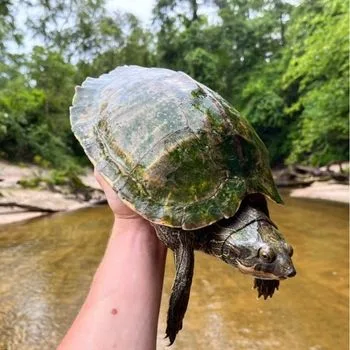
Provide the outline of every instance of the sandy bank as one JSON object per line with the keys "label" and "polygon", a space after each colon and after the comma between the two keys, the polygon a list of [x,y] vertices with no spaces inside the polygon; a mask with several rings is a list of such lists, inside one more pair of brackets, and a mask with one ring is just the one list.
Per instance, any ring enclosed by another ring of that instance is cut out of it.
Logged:
{"label": "sandy bank", "polygon": [[349,185],[340,184],[329,182],[315,182],[309,186],[304,188],[294,189],[290,192],[290,197],[308,198],[319,199],[340,202],[349,203],[350,194],[349,189]]}
{"label": "sandy bank", "polygon": [[48,171],[37,166],[33,165],[18,166],[4,161],[0,161],[0,224],[6,224],[30,219],[51,213],[65,211],[70,211],[93,205],[104,200],[104,195],[93,175],[92,170],[87,170],[85,175],[81,177],[82,182],[89,189],[91,199],[87,200],[81,196],[70,193],[60,186],[56,186],[51,190],[47,188],[29,189],[21,187],[18,183],[19,180],[28,179],[40,176],[42,177],[48,175]]}

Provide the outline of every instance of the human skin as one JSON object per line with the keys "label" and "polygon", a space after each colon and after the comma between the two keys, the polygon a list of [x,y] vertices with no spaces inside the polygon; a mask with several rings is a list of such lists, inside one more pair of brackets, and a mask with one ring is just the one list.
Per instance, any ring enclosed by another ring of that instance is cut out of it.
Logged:
{"label": "human skin", "polygon": [[116,193],[108,184],[101,175],[95,172],[95,176],[105,193],[114,217],[113,229],[103,258],[95,274],[87,297],[78,315],[59,346],[57,350],[108,350],[112,349],[145,350],[156,350],[156,340],[158,319],[163,282],[166,253],[166,248],[156,235],[154,228],[147,221],[127,207],[119,198]]}

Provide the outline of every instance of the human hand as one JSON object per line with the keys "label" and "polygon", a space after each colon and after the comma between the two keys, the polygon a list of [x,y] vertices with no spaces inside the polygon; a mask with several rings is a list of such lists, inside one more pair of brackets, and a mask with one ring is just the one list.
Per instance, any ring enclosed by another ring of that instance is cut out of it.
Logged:
{"label": "human hand", "polygon": [[110,207],[115,217],[114,223],[104,256],[94,276],[89,293],[76,319],[59,346],[58,350],[96,350],[103,349],[110,350],[115,349],[118,343],[118,349],[138,350],[143,349],[156,349],[156,339],[166,254],[167,249],[157,237],[154,229],[150,223],[124,204],[113,189],[99,173],[95,170],[95,176],[105,193]]}
{"label": "human hand", "polygon": [[96,179],[105,193],[109,206],[114,214],[115,218],[130,219],[138,219],[142,217],[139,215],[122,202],[117,193],[107,182],[99,172],[95,168],[94,174]]}

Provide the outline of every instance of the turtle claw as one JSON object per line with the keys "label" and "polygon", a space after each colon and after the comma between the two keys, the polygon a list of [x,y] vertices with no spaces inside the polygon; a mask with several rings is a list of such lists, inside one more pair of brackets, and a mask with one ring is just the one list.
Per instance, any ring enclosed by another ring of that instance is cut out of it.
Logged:
{"label": "turtle claw", "polygon": [[258,297],[259,299],[262,295],[263,296],[265,300],[269,297],[271,298],[276,290],[274,289],[278,290],[279,288],[279,280],[268,280],[256,279],[258,278],[254,279],[254,289],[257,289],[258,293]]}
{"label": "turtle claw", "polygon": [[168,338],[170,343],[167,345],[170,346],[174,343],[177,333],[182,329],[182,319],[180,322],[170,321],[168,321],[168,324],[166,330],[166,334],[165,339]]}

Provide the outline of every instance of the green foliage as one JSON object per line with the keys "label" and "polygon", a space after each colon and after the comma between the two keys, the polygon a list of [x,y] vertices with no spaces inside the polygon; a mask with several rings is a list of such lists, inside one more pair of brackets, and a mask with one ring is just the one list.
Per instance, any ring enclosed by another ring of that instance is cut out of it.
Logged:
{"label": "green foliage", "polygon": [[79,83],[84,80],[88,76],[98,76],[101,74],[109,71],[120,65],[129,64],[133,64],[143,66],[152,66],[154,59],[153,54],[150,50],[152,36],[150,32],[142,28],[138,19],[134,15],[126,14],[122,16],[118,16],[117,21],[120,30],[119,45],[116,45],[101,52],[90,60],[81,59],[77,65],[78,70],[75,81]]}
{"label": "green foliage", "polygon": [[64,185],[69,186],[72,192],[77,192],[82,190],[86,188],[86,187],[78,176],[82,174],[82,169],[76,166],[68,166],[67,168],[54,170],[51,173],[49,178],[44,181],[47,183],[53,185]]}
{"label": "green foliage", "polygon": [[68,160],[65,164],[63,168],[57,169],[52,170],[45,175],[37,175],[33,177],[19,180],[18,183],[20,185],[24,188],[28,188],[47,187],[51,188],[54,186],[64,186],[69,189],[70,192],[75,193],[83,193],[89,191],[88,187],[82,182],[79,176],[83,174],[82,168],[78,166],[71,161]]}
{"label": "green foliage", "polygon": [[35,112],[42,107],[44,102],[44,94],[42,90],[30,87],[26,82],[24,76],[20,76],[13,80],[9,80],[5,86],[0,91],[0,148],[4,154],[13,159],[27,159],[28,140],[27,135],[28,129],[37,126],[40,118]]}
{"label": "green foliage", "polygon": [[204,83],[211,88],[215,90],[222,90],[223,86],[222,82],[216,78],[218,75],[218,59],[215,55],[208,52],[201,48],[197,48],[187,53],[184,59],[187,67],[186,68],[187,73],[193,77]]}
{"label": "green foliage", "polygon": [[[75,188],[81,187],[76,176],[82,164],[88,164],[81,147],[71,133],[68,114],[75,85],[79,84],[88,76],[97,76],[123,64],[166,67],[183,71],[220,93],[248,118],[269,148],[272,164],[300,162],[315,164],[324,164],[333,160],[348,159],[348,98],[349,94],[348,27],[347,3],[341,0],[303,0],[297,7],[284,0],[157,0],[154,5],[152,30],[145,27],[134,15],[127,13],[108,13],[105,0],[5,0],[0,5],[0,55],[5,58],[0,62],[0,156],[12,160],[32,161],[45,167],[57,169],[45,183],[52,185],[66,183]],[[17,48],[24,33],[26,38],[33,35],[40,44],[24,54]],[[16,9],[23,6],[23,13],[28,13],[24,32],[16,23]],[[35,185],[30,180],[25,186]],[[211,15],[207,16],[209,6]]]}
{"label": "green foliage", "polygon": [[70,65],[66,65],[60,56],[53,52],[47,53],[40,47],[35,47],[31,59],[27,64],[28,71],[26,75],[18,74],[16,78],[7,80],[0,92],[0,147],[5,157],[11,160],[33,161],[34,157],[38,155],[47,161],[51,166],[60,167],[65,163],[67,157],[73,155],[63,138],[70,133],[68,110],[73,89],[72,76],[73,70]]}
{"label": "green foliage", "polygon": [[15,17],[12,12],[13,2],[12,0],[2,0],[0,3],[0,55],[4,57],[7,56],[6,45],[7,41],[9,41],[12,39],[18,46],[22,41],[22,36],[19,30],[16,29]]}
{"label": "green foliage", "polygon": [[31,189],[39,187],[40,183],[42,183],[42,178],[38,177],[35,177],[31,178],[18,180],[18,184],[24,188],[28,188]]}
{"label": "green foliage", "polygon": [[271,62],[265,63],[255,69],[251,76],[242,93],[242,100],[245,107],[242,111],[248,118],[270,151],[270,156],[272,164],[283,163],[283,159],[289,154],[291,145],[287,137],[293,125],[293,119],[284,115],[284,109],[285,103],[280,88],[281,67],[280,62],[277,60]]}
{"label": "green foliage", "polygon": [[287,69],[283,77],[283,87],[287,90],[294,87],[297,97],[286,110],[286,114],[299,114],[297,130],[291,134],[292,142],[292,150],[287,161],[291,163],[302,161],[314,164],[324,164],[334,160],[341,160],[348,159],[349,127],[348,121],[349,111],[349,41],[349,30],[348,26],[349,18],[347,4],[341,0],[320,0],[312,2],[306,2],[304,6],[297,10],[295,19],[288,32],[292,46],[291,58]]}

